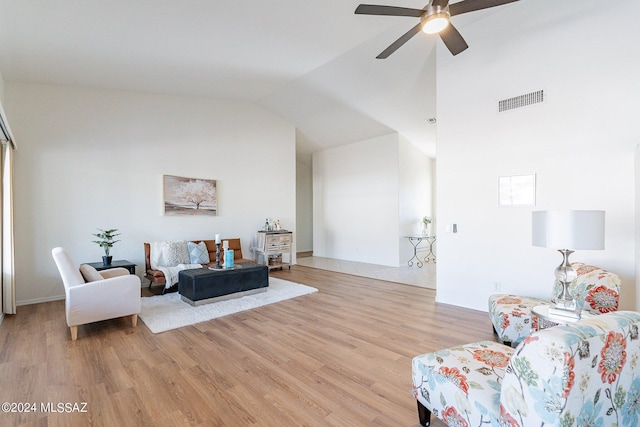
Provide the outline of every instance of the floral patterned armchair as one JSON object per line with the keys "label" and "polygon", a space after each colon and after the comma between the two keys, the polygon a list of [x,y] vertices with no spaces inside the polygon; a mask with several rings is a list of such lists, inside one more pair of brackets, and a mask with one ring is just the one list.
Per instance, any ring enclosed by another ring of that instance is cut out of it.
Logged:
{"label": "floral patterned armchair", "polygon": [[[495,333],[500,341],[507,345],[517,346],[522,340],[537,329],[537,318],[531,315],[531,308],[537,305],[551,305],[552,301],[537,298],[503,294],[494,294],[489,297],[488,305],[489,313]],[[597,267],[577,262],[571,265],[576,269],[578,276],[569,286],[569,291],[583,309],[595,314],[600,314],[618,310],[621,279],[616,274]],[[556,282],[552,293],[555,297],[561,293],[561,283]]]}
{"label": "floral patterned armchair", "polygon": [[555,426],[559,427],[580,426],[640,426],[640,340],[638,336],[640,312],[619,311],[585,319],[566,325],[541,330],[527,337],[516,349],[494,342],[486,341],[465,345],[414,357],[412,364],[413,393],[418,403],[420,425],[429,426],[431,412],[449,426],[477,426],[524,427]]}

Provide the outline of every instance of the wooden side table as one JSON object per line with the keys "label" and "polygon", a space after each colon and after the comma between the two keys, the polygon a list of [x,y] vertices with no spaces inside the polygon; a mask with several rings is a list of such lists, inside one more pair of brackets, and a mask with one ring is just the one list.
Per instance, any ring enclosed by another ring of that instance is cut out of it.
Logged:
{"label": "wooden side table", "polygon": [[135,270],[136,264],[126,260],[115,260],[109,265],[105,266],[102,262],[88,263],[87,264],[93,267],[98,271],[121,267],[127,269],[131,274],[135,274]]}

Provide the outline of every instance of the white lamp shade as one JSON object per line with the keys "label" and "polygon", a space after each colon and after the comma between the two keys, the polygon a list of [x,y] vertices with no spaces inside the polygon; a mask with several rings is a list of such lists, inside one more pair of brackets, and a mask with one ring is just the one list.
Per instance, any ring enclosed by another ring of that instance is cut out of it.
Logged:
{"label": "white lamp shade", "polygon": [[559,249],[582,250],[600,250],[604,249],[605,212],[597,210],[573,210],[559,211],[537,211],[532,213],[532,245]]}

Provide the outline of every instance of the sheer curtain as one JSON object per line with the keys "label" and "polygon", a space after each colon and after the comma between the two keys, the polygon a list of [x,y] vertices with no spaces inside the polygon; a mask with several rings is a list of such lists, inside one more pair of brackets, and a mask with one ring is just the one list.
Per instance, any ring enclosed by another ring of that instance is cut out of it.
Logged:
{"label": "sheer curtain", "polygon": [[13,213],[13,151],[15,148],[15,144],[3,110],[0,104],[0,140],[2,140],[1,161],[1,181],[0,191],[2,196],[0,201],[1,205],[0,214],[1,218],[0,227],[0,257],[1,281],[0,286],[2,290],[2,313],[7,314],[16,314],[15,292],[14,246]]}

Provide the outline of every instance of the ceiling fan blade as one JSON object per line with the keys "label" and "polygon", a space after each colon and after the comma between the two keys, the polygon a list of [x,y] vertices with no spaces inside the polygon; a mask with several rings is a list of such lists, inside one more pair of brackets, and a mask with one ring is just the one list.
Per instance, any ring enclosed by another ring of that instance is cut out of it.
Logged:
{"label": "ceiling fan blade", "polygon": [[421,23],[419,23],[394,42],[376,57],[378,59],[385,59],[398,49],[403,45],[416,34],[421,31]]}
{"label": "ceiling fan blade", "polygon": [[377,5],[365,4],[361,4],[356,8],[355,13],[358,14],[376,15],[397,16],[420,17],[425,13],[425,10],[400,7],[393,6]]}
{"label": "ceiling fan blade", "polygon": [[435,7],[439,6],[440,7],[443,9],[448,5],[449,1],[450,0],[433,0],[432,4],[431,5]]}
{"label": "ceiling fan blade", "polygon": [[460,14],[484,9],[502,5],[520,0],[464,0],[459,2],[455,3],[449,5],[450,16],[454,16]]}
{"label": "ceiling fan blade", "polygon": [[464,39],[458,31],[450,21],[448,26],[438,34],[446,46],[450,51],[452,55],[456,55],[460,53],[468,48],[468,46]]}

